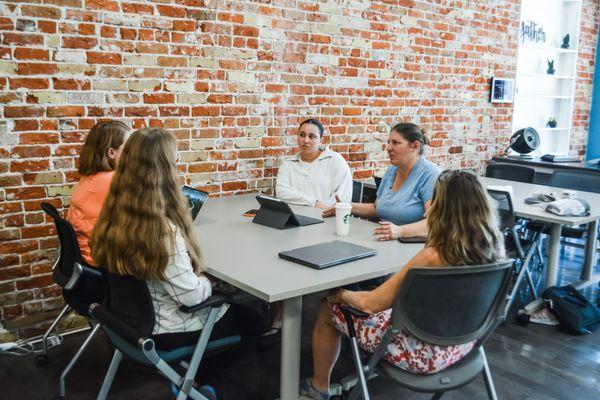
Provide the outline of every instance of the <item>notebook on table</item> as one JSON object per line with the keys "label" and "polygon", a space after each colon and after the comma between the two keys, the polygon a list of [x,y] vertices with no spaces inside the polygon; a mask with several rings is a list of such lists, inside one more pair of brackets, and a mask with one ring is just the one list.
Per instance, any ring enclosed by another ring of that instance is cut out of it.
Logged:
{"label": "notebook on table", "polygon": [[317,269],[322,269],[375,255],[377,250],[366,247],[342,241],[337,240],[331,242],[321,243],[309,246],[299,248],[288,251],[283,251],[278,253],[279,257],[287,260],[311,267]]}

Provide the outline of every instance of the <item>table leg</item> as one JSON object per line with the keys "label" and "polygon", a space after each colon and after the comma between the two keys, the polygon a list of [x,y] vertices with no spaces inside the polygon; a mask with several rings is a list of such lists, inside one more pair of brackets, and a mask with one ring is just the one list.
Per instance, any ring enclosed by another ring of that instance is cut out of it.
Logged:
{"label": "table leg", "polygon": [[545,288],[556,286],[558,274],[558,264],[560,244],[561,225],[554,222],[551,226],[551,230],[549,239],[548,258],[546,280]]}
{"label": "table leg", "polygon": [[585,259],[581,277],[582,280],[590,280],[592,276],[594,270],[596,258],[596,248],[598,229],[598,220],[588,223],[587,238],[585,252]]}
{"label": "table leg", "polygon": [[301,326],[302,304],[302,296],[283,300],[282,339],[281,354],[280,377],[280,400],[297,400],[299,392],[300,366],[301,348]]}

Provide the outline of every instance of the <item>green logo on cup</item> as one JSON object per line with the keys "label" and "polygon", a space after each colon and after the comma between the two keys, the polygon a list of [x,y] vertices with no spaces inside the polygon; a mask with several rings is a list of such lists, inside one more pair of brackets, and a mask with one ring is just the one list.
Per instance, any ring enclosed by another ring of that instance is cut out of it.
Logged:
{"label": "green logo on cup", "polygon": [[352,215],[348,214],[344,216],[343,221],[344,224],[349,224],[349,221],[351,216]]}

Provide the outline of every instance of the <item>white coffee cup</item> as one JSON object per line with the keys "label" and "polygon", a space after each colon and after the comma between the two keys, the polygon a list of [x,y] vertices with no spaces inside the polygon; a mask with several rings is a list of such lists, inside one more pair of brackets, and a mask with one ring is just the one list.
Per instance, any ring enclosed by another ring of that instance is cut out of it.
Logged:
{"label": "white coffee cup", "polygon": [[345,236],[349,234],[349,226],[351,217],[351,213],[352,205],[349,203],[345,203],[339,202],[341,203],[336,203],[335,207],[336,217],[336,234],[341,236]]}
{"label": "white coffee cup", "polygon": [[566,199],[569,198],[577,198],[577,193],[575,190],[563,189],[562,194],[562,198]]}

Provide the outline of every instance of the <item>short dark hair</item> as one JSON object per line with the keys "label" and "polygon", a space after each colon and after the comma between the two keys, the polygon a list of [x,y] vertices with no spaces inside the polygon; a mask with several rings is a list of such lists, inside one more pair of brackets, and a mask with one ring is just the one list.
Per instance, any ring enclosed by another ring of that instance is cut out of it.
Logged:
{"label": "short dark hair", "polygon": [[324,128],[322,124],[319,120],[312,118],[310,118],[305,120],[299,125],[299,129],[305,124],[311,124],[316,126],[319,130],[320,137],[322,137],[324,132]]}
{"label": "short dark hair", "polygon": [[419,154],[423,154],[425,145],[429,145],[429,140],[425,134],[424,130],[417,125],[412,123],[399,123],[392,127],[391,132],[396,132],[402,136],[406,140],[411,144],[417,141],[421,144]]}
{"label": "short dark hair", "polygon": [[115,162],[107,156],[107,152],[110,148],[117,149],[122,145],[130,128],[124,122],[118,121],[110,120],[97,123],[90,131],[87,136],[80,155],[78,172],[82,176],[87,176],[92,175],[98,172],[115,170]]}

